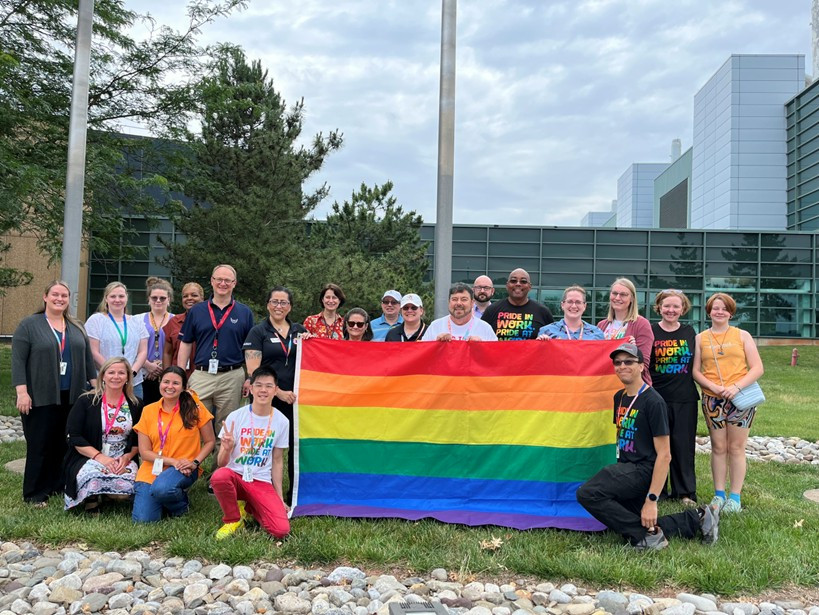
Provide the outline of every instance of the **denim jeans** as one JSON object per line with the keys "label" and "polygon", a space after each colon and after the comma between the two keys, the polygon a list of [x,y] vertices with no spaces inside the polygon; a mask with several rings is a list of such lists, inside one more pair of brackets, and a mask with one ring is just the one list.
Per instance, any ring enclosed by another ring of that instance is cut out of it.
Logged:
{"label": "denim jeans", "polygon": [[168,468],[159,475],[152,484],[139,481],[135,482],[135,495],[132,516],[133,522],[150,522],[161,521],[163,508],[168,511],[170,517],[180,516],[186,513],[188,509],[188,498],[186,490],[193,485],[199,475],[199,471],[193,471],[190,476],[186,476],[174,468]]}
{"label": "denim jeans", "polygon": [[137,385],[134,385],[133,389],[134,391],[134,395],[141,401],[142,401],[143,395],[143,384],[141,383]]}

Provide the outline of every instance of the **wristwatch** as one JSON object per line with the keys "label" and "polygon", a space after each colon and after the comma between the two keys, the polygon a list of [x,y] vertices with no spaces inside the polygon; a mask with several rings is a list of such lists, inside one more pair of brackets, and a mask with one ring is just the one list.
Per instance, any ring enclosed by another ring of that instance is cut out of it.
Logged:
{"label": "wristwatch", "polygon": [[200,465],[200,461],[197,459],[195,459],[191,462],[198,468]]}
{"label": "wristwatch", "polygon": [[652,502],[657,502],[658,500],[658,496],[650,492],[647,495],[647,499]]}

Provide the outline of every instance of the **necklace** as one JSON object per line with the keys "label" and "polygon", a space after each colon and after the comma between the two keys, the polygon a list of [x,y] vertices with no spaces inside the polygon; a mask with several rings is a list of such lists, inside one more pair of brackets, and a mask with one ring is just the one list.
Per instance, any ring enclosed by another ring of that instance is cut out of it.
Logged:
{"label": "necklace", "polygon": [[728,330],[726,330],[722,338],[722,342],[717,342],[716,338],[714,334],[713,327],[709,328],[709,333],[712,339],[712,344],[718,345],[719,349],[718,354],[721,356],[725,355],[723,345],[727,336]]}

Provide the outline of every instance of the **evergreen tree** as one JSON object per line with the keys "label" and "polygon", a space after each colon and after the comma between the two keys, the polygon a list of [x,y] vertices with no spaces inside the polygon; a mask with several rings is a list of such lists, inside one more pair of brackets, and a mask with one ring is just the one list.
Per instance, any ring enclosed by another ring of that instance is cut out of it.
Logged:
{"label": "evergreen tree", "polygon": [[303,123],[303,100],[288,108],[259,62],[248,62],[241,49],[228,45],[215,49],[209,72],[194,88],[198,104],[195,120],[201,127],[200,133],[180,132],[175,136],[189,143],[189,148],[179,150],[175,166],[182,171],[174,180],[180,191],[194,200],[194,205],[179,218],[178,227],[186,240],[171,246],[167,263],[178,281],[198,280],[207,284],[212,267],[220,263],[230,263],[238,272],[237,296],[259,310],[263,307],[270,280],[284,280],[294,271],[298,271],[305,235],[305,218],[328,193],[326,185],[306,194],[303,190],[303,183],[321,167],[326,157],[342,145],[342,135],[336,131],[314,136],[309,146],[299,145]]}

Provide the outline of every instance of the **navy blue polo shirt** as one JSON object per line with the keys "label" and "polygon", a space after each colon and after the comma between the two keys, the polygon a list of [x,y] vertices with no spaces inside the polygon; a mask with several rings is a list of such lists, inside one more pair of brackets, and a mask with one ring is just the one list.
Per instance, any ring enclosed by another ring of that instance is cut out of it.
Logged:
{"label": "navy blue polo shirt", "polygon": [[[212,355],[213,345],[217,332],[213,325],[208,306],[212,308],[217,325],[230,305],[223,310],[212,303],[212,297],[206,302],[200,302],[190,308],[179,335],[180,342],[196,343],[195,364],[207,368]],[[243,344],[254,324],[253,312],[245,305],[233,300],[233,308],[218,333],[217,357],[220,368],[230,367],[244,363]]]}

